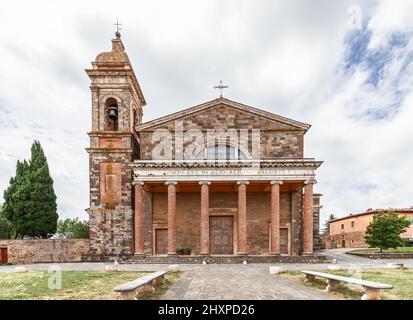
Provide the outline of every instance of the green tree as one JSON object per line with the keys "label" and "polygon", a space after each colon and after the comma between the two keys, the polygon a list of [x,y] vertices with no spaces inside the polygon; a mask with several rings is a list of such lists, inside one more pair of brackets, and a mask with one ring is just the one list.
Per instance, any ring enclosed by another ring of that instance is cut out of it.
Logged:
{"label": "green tree", "polygon": [[45,237],[49,234],[53,234],[56,233],[58,216],[57,211],[56,197],[53,185],[53,180],[50,175],[47,160],[39,141],[34,141],[31,150],[31,155],[29,175],[30,197],[26,210],[26,214],[27,218],[24,225],[25,235]]}
{"label": "green tree", "polygon": [[337,218],[333,215],[335,214],[330,214],[327,220],[326,221],[323,229],[322,232],[323,235],[329,235],[330,233],[330,223],[331,221],[336,219]]}
{"label": "green tree", "polygon": [[0,239],[10,239],[12,235],[12,231],[11,224],[6,218],[4,214],[3,205],[1,205],[0,208]]}
{"label": "green tree", "polygon": [[15,177],[11,178],[9,186],[4,193],[4,215],[11,224],[17,238],[21,238],[25,236],[40,237],[45,237],[56,232],[58,216],[57,212],[56,197],[53,186],[53,181],[50,175],[47,160],[41,147],[40,142],[34,141],[31,150],[31,157],[30,162],[24,161],[22,162],[18,161],[16,167],[16,173]]}
{"label": "green tree", "polygon": [[379,247],[381,252],[385,249],[396,248],[404,245],[404,240],[399,236],[408,229],[406,228],[410,225],[410,221],[405,217],[399,217],[395,212],[391,211],[385,212],[383,211],[378,213],[374,216],[373,220],[368,226],[366,231],[365,240],[370,247]]}
{"label": "green tree", "polygon": [[4,192],[4,198],[5,202],[3,206],[3,213],[5,217],[11,224],[15,232],[15,237],[23,237],[25,233],[24,225],[27,218],[26,209],[30,196],[30,192],[29,173],[30,167],[28,162],[25,160],[22,162],[17,160],[16,169],[16,173],[15,177],[11,178],[9,186]]}
{"label": "green tree", "polygon": [[77,218],[72,219],[68,218],[67,219],[59,221],[57,227],[57,233],[65,236],[70,239],[82,239],[89,238],[89,226],[87,221],[81,221]]}

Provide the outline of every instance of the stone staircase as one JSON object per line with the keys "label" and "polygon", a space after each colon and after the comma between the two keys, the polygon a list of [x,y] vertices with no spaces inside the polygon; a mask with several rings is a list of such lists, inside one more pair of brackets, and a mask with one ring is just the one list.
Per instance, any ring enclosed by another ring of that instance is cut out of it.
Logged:
{"label": "stone staircase", "polygon": [[245,260],[248,264],[253,263],[317,263],[328,262],[325,256],[320,255],[308,256],[282,256],[260,255],[234,256],[193,256],[177,255],[175,256],[134,256],[120,260],[119,263],[124,264],[203,264],[204,260],[208,264],[242,264]]}

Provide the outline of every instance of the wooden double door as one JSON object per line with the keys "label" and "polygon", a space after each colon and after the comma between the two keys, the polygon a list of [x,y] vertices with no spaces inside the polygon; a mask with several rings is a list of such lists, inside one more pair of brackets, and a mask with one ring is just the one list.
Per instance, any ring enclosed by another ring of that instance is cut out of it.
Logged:
{"label": "wooden double door", "polygon": [[234,254],[233,237],[233,216],[211,216],[209,220],[209,238],[210,254]]}

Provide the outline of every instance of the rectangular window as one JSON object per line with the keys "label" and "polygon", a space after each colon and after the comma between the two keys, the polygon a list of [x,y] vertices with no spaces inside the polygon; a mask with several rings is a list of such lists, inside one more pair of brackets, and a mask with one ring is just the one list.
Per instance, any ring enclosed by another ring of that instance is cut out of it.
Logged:
{"label": "rectangular window", "polygon": [[351,223],[351,227],[354,228],[355,226],[355,221],[352,221]]}
{"label": "rectangular window", "polygon": [[344,230],[344,224],[341,224],[341,229]]}

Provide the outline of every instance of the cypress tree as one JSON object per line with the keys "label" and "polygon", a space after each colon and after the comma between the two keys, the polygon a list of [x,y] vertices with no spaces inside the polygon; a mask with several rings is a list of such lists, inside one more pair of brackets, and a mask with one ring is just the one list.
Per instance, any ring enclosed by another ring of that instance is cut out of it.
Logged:
{"label": "cypress tree", "polygon": [[13,232],[17,238],[21,238],[25,236],[36,237],[45,237],[56,232],[58,216],[57,212],[56,197],[53,186],[53,180],[50,175],[47,160],[41,147],[40,142],[34,141],[31,150],[31,159],[29,163],[25,160],[23,162],[17,161],[15,177],[11,178],[9,187],[5,190],[4,195],[3,216],[10,222]]}
{"label": "cypress tree", "polygon": [[11,225],[9,221],[6,218],[4,214],[4,206],[2,205],[0,205],[0,239],[10,239],[11,237]]}
{"label": "cypress tree", "polygon": [[28,190],[29,185],[28,181],[29,165],[25,159],[23,162],[17,161],[16,168],[16,175],[10,179],[10,183],[8,188],[4,192],[4,198],[5,202],[3,206],[3,214],[6,219],[10,222],[13,229],[16,237],[21,237],[25,235],[24,225],[24,221],[26,217],[25,209],[30,196]]}
{"label": "cypress tree", "polygon": [[49,234],[53,234],[56,233],[58,216],[57,211],[56,197],[53,185],[53,180],[50,175],[46,157],[39,141],[34,141],[31,150],[31,157],[29,169],[29,178],[28,176],[30,191],[30,197],[26,207],[26,219],[25,228],[26,235],[45,237]]}

